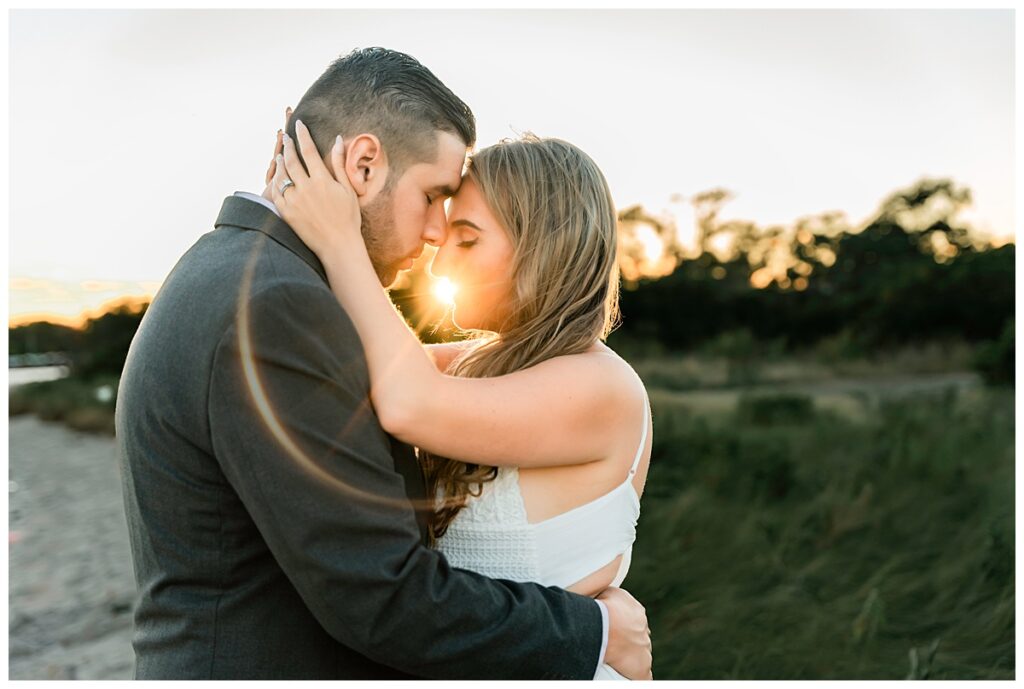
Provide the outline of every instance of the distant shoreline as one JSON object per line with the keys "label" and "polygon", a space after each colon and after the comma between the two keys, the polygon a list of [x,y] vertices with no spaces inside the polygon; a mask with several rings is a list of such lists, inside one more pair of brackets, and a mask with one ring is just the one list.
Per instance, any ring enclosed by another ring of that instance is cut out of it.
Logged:
{"label": "distant shoreline", "polygon": [[39,382],[56,380],[66,377],[70,371],[69,367],[65,365],[45,365],[41,366],[28,366],[13,368],[9,368],[8,378],[9,380],[9,390],[25,384]]}

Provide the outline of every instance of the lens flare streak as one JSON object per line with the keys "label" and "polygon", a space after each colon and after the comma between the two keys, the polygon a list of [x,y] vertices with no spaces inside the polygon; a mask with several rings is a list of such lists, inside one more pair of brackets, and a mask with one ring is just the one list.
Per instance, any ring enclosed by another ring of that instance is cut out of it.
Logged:
{"label": "lens flare streak", "polygon": [[[391,498],[371,493],[349,484],[340,478],[328,472],[304,452],[291,437],[278,417],[268,397],[258,372],[252,342],[248,304],[255,267],[262,245],[257,245],[244,273],[240,290],[237,315],[239,347],[244,376],[255,407],[264,424],[281,448],[295,461],[313,476],[351,496],[376,504],[400,507],[402,502],[407,507],[410,501],[417,510],[433,505],[431,500],[404,500],[400,502]],[[349,419],[347,426],[355,419]],[[346,427],[341,434],[348,432]]]}

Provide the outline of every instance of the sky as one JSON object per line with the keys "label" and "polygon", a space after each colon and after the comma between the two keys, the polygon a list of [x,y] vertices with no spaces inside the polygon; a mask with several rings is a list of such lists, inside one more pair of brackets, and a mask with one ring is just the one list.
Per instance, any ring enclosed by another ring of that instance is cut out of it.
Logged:
{"label": "sky", "polygon": [[9,15],[10,137],[9,313],[12,322],[42,314],[75,316],[121,295],[152,295],[182,254],[211,227],[224,197],[237,190],[259,191],[285,105],[293,105],[332,60],[354,48],[381,45],[415,55],[471,106],[477,117],[479,147],[525,131],[567,139],[591,155],[604,171],[619,209],[639,203],[654,211],[676,215],[682,234],[693,228],[688,197],[718,186],[734,192],[720,217],[786,224],[806,215],[840,209],[854,225],[868,219],[887,195],[926,176],[949,177],[972,190],[975,204],[962,218],[983,232],[1000,237],[1014,236],[1014,22],[1012,10],[423,10],[347,10],[15,10]]}

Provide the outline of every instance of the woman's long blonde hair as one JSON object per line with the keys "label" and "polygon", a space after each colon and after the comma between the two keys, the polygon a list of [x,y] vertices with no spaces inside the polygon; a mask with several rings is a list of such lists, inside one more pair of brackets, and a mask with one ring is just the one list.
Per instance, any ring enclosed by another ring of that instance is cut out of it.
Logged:
{"label": "woman's long blonde hair", "polygon": [[[466,331],[476,341],[450,365],[447,374],[468,377],[494,377],[533,366],[553,357],[585,352],[597,339],[604,340],[618,323],[619,273],[617,258],[617,216],[604,174],[587,154],[566,141],[527,134],[516,140],[506,140],[475,153],[466,173],[478,185],[491,211],[504,227],[513,247],[512,286],[501,323],[494,331]],[[421,452],[429,495],[438,498],[430,520],[431,541],[441,537],[470,495],[478,495],[484,483],[496,477],[495,467],[465,463]]]}

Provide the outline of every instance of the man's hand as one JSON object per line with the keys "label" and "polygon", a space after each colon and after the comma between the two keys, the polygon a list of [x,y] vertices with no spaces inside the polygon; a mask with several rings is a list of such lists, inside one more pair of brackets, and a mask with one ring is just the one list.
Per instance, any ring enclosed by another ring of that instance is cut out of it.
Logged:
{"label": "man's hand", "polygon": [[632,680],[652,680],[652,649],[645,608],[628,592],[619,588],[609,587],[596,597],[605,605],[609,614],[609,626],[608,641],[605,656],[605,662],[621,674]]}

